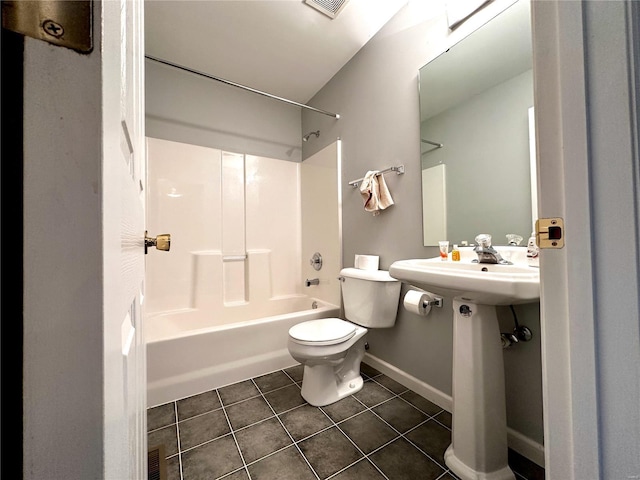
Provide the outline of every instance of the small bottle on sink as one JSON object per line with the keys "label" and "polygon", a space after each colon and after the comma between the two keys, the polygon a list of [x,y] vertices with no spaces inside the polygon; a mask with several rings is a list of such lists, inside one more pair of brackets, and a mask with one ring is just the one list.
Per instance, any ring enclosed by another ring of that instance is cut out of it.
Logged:
{"label": "small bottle on sink", "polygon": [[453,247],[451,254],[451,260],[454,261],[460,261],[460,252],[457,244],[454,244]]}

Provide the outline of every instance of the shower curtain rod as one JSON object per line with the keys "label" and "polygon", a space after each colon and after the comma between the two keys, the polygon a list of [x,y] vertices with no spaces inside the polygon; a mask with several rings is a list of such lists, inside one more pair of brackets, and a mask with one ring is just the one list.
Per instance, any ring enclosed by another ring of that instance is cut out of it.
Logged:
{"label": "shower curtain rod", "polygon": [[421,139],[421,142],[424,143],[430,144],[435,146],[442,149],[443,145],[444,144],[436,142],[424,139]]}
{"label": "shower curtain rod", "polygon": [[145,55],[145,58],[160,63],[198,75],[223,83],[271,98],[277,100],[304,108],[339,119],[341,115],[319,109],[281,97],[270,94],[253,88],[208,74],[198,71],[158,58],[149,55]]}

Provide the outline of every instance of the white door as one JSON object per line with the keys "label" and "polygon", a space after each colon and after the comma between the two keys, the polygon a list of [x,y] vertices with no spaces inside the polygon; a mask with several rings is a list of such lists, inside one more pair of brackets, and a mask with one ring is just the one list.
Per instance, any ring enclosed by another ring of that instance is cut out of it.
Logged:
{"label": "white door", "polygon": [[638,260],[640,237],[640,183],[638,146],[640,142],[638,93],[640,74],[637,62],[640,33],[640,4],[630,0],[611,2],[575,2],[561,1],[533,1],[534,62],[540,217],[563,217],[565,247],[540,251],[545,465],[547,479],[640,479],[640,385],[640,264]]}
{"label": "white door", "polygon": [[121,0],[103,1],[103,55],[102,62],[103,102],[103,211],[105,336],[104,340],[105,434],[105,478],[146,478],[146,355],[143,333],[144,259],[146,164],[144,133],[144,68],[143,1]]}
{"label": "white door", "polygon": [[77,479],[100,478],[107,480],[142,479],[147,478],[146,411],[146,365],[143,332],[145,181],[143,38],[143,0],[106,0],[93,3],[93,52],[81,53],[25,36],[24,43],[24,232],[23,479]]}

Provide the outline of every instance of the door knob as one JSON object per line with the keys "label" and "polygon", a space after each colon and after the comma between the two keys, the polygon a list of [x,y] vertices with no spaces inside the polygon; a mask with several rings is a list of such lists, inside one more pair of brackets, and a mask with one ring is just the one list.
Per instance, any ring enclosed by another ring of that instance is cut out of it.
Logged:
{"label": "door knob", "polygon": [[169,251],[170,249],[171,238],[170,234],[160,234],[155,237],[151,237],[147,236],[148,231],[145,231],[145,255],[149,247],[156,247],[156,249],[163,251]]}

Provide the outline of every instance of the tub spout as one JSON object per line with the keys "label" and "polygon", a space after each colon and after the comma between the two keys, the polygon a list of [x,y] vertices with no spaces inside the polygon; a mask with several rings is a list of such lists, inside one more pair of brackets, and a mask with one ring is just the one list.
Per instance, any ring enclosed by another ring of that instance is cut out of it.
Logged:
{"label": "tub spout", "polygon": [[319,279],[317,278],[313,278],[315,279],[306,279],[305,282],[305,286],[308,287],[312,285],[319,285]]}

